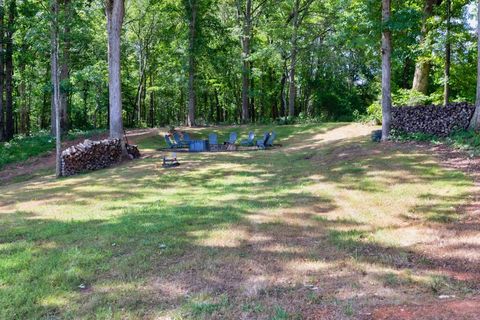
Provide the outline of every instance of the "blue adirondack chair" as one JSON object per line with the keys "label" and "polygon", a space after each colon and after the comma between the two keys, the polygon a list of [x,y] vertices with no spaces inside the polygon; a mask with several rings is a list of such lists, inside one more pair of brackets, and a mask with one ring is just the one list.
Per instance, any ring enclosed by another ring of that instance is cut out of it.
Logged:
{"label": "blue adirondack chair", "polygon": [[167,144],[168,148],[173,149],[178,147],[178,145],[176,143],[172,142],[172,141],[169,136],[170,135],[166,135],[164,136],[165,140],[166,144]]}
{"label": "blue adirondack chair", "polygon": [[212,145],[218,145],[218,139],[217,134],[213,133],[209,134],[209,144]]}
{"label": "blue adirondack chair", "polygon": [[224,143],[227,144],[232,144],[232,145],[236,143],[237,139],[237,134],[236,132],[232,132],[231,134],[230,132],[229,140]]}
{"label": "blue adirondack chair", "polygon": [[176,131],[173,135],[175,141],[178,146],[178,147],[182,148],[183,147],[188,147],[189,143],[185,141],[182,141],[179,134]]}
{"label": "blue adirondack chair", "polygon": [[269,137],[265,145],[267,147],[273,147],[273,144],[276,137],[276,133],[274,132],[272,132]]}
{"label": "blue adirondack chair", "polygon": [[243,146],[252,146],[256,143],[254,143],[255,136],[254,132],[249,132],[248,138],[247,139],[241,140],[240,144]]}
{"label": "blue adirondack chair", "polygon": [[189,134],[188,133],[184,133],[183,135],[183,139],[185,142],[190,143],[192,141]]}
{"label": "blue adirondack chair", "polygon": [[268,146],[266,145],[269,139],[270,135],[268,132],[264,134],[263,139],[259,140],[258,139],[256,144],[259,149],[264,149]]}

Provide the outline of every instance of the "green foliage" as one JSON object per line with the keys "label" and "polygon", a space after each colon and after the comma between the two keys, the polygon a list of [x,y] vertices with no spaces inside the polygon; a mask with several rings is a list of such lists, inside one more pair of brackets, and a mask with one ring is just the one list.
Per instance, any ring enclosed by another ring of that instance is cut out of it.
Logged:
{"label": "green foliage", "polygon": [[[17,135],[13,140],[4,143],[0,143],[0,170],[4,166],[8,164],[20,162],[27,160],[31,157],[43,155],[55,149],[55,138],[51,136],[49,132],[41,131],[31,136]],[[67,140],[74,140],[80,138],[88,138],[103,133],[103,130],[94,130],[88,131],[76,130],[72,130],[63,138]]]}
{"label": "green foliage", "polygon": [[33,156],[37,156],[45,153],[51,150],[55,147],[55,139],[51,137],[49,133],[43,132],[39,132],[33,136],[27,137],[21,135],[17,136],[9,142],[4,143],[0,143],[0,169],[7,164],[26,160]]}
{"label": "green foliage", "polygon": [[432,103],[432,98],[414,90],[402,89],[398,89],[396,93],[392,95],[392,104],[395,106],[409,106],[426,105]]}

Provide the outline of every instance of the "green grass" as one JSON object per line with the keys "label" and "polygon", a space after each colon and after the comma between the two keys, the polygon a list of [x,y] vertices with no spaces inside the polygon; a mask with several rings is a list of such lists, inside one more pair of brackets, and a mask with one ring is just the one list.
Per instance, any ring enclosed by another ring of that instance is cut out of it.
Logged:
{"label": "green grass", "polygon": [[[5,165],[20,162],[27,160],[32,157],[42,155],[55,149],[55,138],[51,136],[48,132],[41,132],[31,136],[25,136],[19,135],[9,142],[0,143],[0,171]],[[69,140],[73,140],[81,137],[88,138],[94,135],[102,133],[104,131],[96,130],[90,131],[74,131],[65,136],[64,139]]]}
{"label": "green grass", "polygon": [[[463,173],[442,168],[431,156],[419,150],[406,150],[396,146],[377,152],[378,144],[369,142],[368,128],[337,124],[280,126],[276,128],[281,146],[272,150],[225,153],[177,153],[181,167],[169,170],[161,168],[161,158],[170,152],[156,151],[165,146],[160,135],[139,141],[140,148],[149,157],[109,169],[57,180],[46,172],[26,181],[21,179],[0,188],[0,318],[133,319],[169,317],[173,319],[236,319],[241,318],[278,319],[301,318],[302,311],[314,299],[323,305],[336,299],[342,303],[331,304],[340,314],[355,315],[358,308],[376,302],[373,296],[362,297],[361,292],[382,292],[385,282],[393,288],[396,283],[394,277],[384,275],[397,269],[410,270],[412,262],[424,257],[405,248],[428,242],[428,234],[437,234],[457,220],[431,220],[432,216],[457,216],[456,210],[473,191],[473,182]],[[413,281],[402,283],[402,291],[392,298],[417,299],[418,294],[437,292],[464,292],[462,286],[445,287],[449,280],[432,282],[438,272],[418,262],[412,272]],[[244,136],[252,129],[259,135],[272,127],[214,127],[224,139],[233,129]],[[213,129],[205,128],[191,131],[193,137],[204,137]],[[318,292],[305,289],[305,283],[319,286]],[[420,231],[412,232],[404,225],[415,225]],[[358,298],[345,297],[345,292],[353,292]]]}

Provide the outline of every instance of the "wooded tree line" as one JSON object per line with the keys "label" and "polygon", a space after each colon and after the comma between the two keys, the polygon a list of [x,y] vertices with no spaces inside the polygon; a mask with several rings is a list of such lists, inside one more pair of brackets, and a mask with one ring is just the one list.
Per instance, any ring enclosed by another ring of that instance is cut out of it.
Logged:
{"label": "wooded tree line", "polygon": [[[380,41],[383,28],[381,1],[371,0],[138,0],[124,1],[125,14],[117,25],[122,34],[118,49],[121,54],[118,77],[121,81],[121,95],[109,90],[109,79],[107,23],[109,0],[58,0],[60,108],[60,125],[63,132],[70,129],[106,128],[110,122],[114,124],[121,118],[126,127],[142,127],[184,123],[188,124],[256,122],[264,122],[286,116],[317,117],[330,120],[347,120],[365,112],[367,107],[380,97],[382,71]],[[391,58],[392,94],[408,92],[426,101],[443,102],[460,100],[475,101],[475,92],[477,55],[473,19],[475,2],[466,0],[392,0],[392,13],[387,22],[394,48]],[[0,139],[7,140],[17,133],[27,134],[40,130],[55,130],[50,31],[52,7],[42,0],[0,0]],[[110,114],[109,102],[112,98],[122,102],[124,112],[114,115]]]}

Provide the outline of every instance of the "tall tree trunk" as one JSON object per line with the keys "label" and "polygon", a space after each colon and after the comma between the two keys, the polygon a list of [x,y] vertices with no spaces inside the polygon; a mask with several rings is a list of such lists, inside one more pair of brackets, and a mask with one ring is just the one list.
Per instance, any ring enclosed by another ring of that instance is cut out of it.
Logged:
{"label": "tall tree trunk", "polygon": [[285,86],[286,84],[288,71],[286,70],[286,66],[284,66],[284,71],[282,72],[282,76],[280,84],[280,114],[282,117],[286,116],[286,101]]}
{"label": "tall tree trunk", "polygon": [[216,88],[214,88],[215,108],[216,106],[216,120],[217,124],[221,122],[222,114],[221,115],[221,110],[219,101],[218,92]]}
{"label": "tall tree trunk", "polygon": [[[150,112],[149,110],[150,118],[150,127],[153,128],[155,127],[155,92],[152,90],[150,92]],[[153,87],[153,74],[150,74],[149,84],[151,88]]]}
{"label": "tall tree trunk", "polygon": [[475,111],[470,123],[469,129],[474,130],[480,130],[480,0],[477,0],[477,31],[476,29],[477,37],[477,85],[476,92]]}
{"label": "tall tree trunk", "polygon": [[13,65],[13,38],[15,22],[16,8],[16,0],[11,0],[9,4],[8,24],[7,28],[6,37],[6,46],[5,67],[6,77],[5,75],[6,95],[6,136],[6,140],[12,139],[14,134],[14,128],[13,105],[13,76],[14,72]]}
{"label": "tall tree trunk", "polygon": [[[429,58],[424,57],[420,57],[416,64],[414,77],[412,89],[416,91],[420,92],[424,94],[428,94],[428,87],[429,75],[431,67],[431,63]],[[429,30],[428,25],[428,20],[433,14],[434,5],[440,3],[440,0],[425,0],[421,32],[420,46],[425,45]]]}
{"label": "tall tree trunk", "polygon": [[126,151],[124,143],[124,133],[122,115],[122,104],[121,81],[121,67],[120,60],[121,50],[120,43],[122,26],[125,12],[124,0],[106,0],[107,29],[108,37],[108,56],[109,78],[109,110],[110,138],[120,139],[122,142],[124,153],[126,155]]}
{"label": "tall tree trunk", "polygon": [[51,30],[51,65],[52,69],[53,89],[53,103],[55,107],[55,116],[54,118],[56,123],[55,127],[56,147],[56,176],[59,177],[61,176],[61,132],[60,117],[61,113],[60,90],[60,86],[58,58],[59,54],[58,37],[58,4],[57,0],[52,0],[52,12],[53,16]]}
{"label": "tall tree trunk", "polygon": [[4,48],[4,18],[5,12],[4,1],[0,0],[0,141],[4,141],[6,137],[5,136],[5,117],[4,88],[5,79]]}
{"label": "tall tree trunk", "polygon": [[189,24],[189,70],[188,93],[188,108],[187,125],[190,127],[195,126],[195,116],[196,102],[195,81],[196,63],[195,54],[196,48],[195,44],[196,40],[196,25],[198,5],[197,0],[189,0],[189,11],[190,15]]}
{"label": "tall tree trunk", "polygon": [[445,59],[444,82],[444,105],[448,105],[450,98],[450,78],[451,56],[451,41],[450,37],[451,21],[451,0],[446,0],[446,34],[445,55]]}
{"label": "tall tree trunk", "polygon": [[28,111],[26,92],[26,87],[24,75],[25,75],[25,65],[24,61],[21,61],[19,67],[19,72],[21,76],[20,82],[18,87],[18,91],[20,103],[20,119],[19,132],[22,134],[28,134]]}
{"label": "tall tree trunk", "polygon": [[[48,125],[48,116],[47,116],[49,108],[48,104],[49,98],[49,94],[50,90],[45,90],[44,88],[43,93],[43,99],[41,112],[40,117],[40,128],[43,129],[47,129]],[[50,84],[50,64],[46,63],[45,80],[46,86],[47,88]]]}
{"label": "tall tree trunk", "polygon": [[[255,82],[254,77],[251,77],[250,82],[250,87],[249,92],[251,93],[250,96],[250,103],[249,101],[250,107],[250,111],[249,113],[251,121],[254,122],[256,121],[255,108]],[[253,63],[250,63],[250,67],[252,70],[253,66]]]}
{"label": "tall tree trunk", "polygon": [[68,101],[69,91],[68,93],[70,71],[69,67],[70,61],[70,27],[69,22],[71,17],[70,10],[70,0],[63,0],[63,8],[64,14],[66,18],[63,22],[63,46],[60,73],[60,81],[61,85],[60,96],[60,118],[61,130],[62,134],[68,132],[69,121],[68,116]]}
{"label": "tall tree trunk", "polygon": [[299,14],[300,0],[295,0],[295,2],[292,14],[293,14],[292,25],[293,23],[293,31],[291,39],[291,51],[289,77],[289,116],[294,117],[295,115],[296,86],[295,79],[296,68],[297,58],[297,50],[298,52],[297,43],[297,37],[299,25]]}
{"label": "tall tree trunk", "polygon": [[251,47],[250,48],[252,33],[252,0],[246,0],[246,5],[245,12],[242,13],[243,17],[243,27],[241,43],[242,43],[242,103],[241,116],[242,122],[248,122],[250,118],[249,111],[249,102],[250,76],[251,72],[249,59],[250,55]]}
{"label": "tall tree trunk", "polygon": [[391,61],[392,45],[391,32],[386,24],[389,22],[391,14],[391,0],[382,0],[382,22],[383,26],[382,35],[382,141],[387,141],[390,133],[391,117]]}

